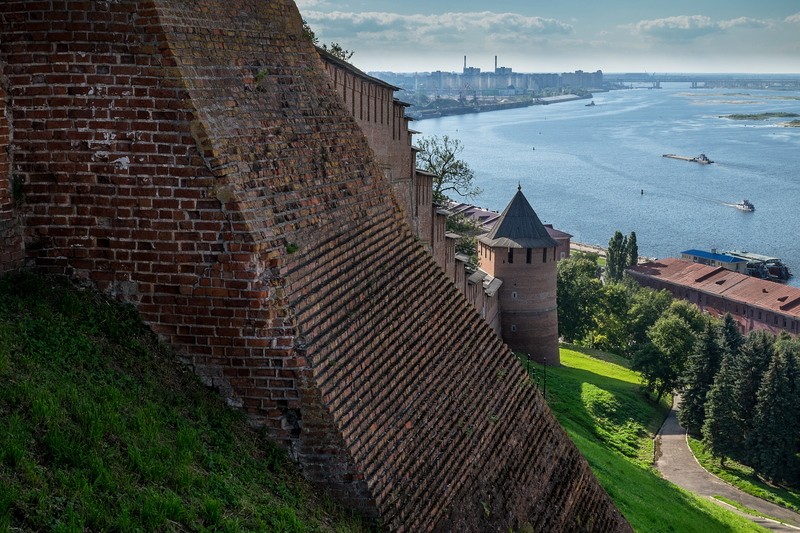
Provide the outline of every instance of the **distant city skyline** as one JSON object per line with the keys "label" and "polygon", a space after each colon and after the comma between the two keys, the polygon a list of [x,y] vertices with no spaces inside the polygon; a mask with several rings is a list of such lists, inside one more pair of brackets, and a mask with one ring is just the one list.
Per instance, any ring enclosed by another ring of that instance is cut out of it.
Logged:
{"label": "distant city skyline", "polygon": [[471,67],[493,70],[495,54],[499,65],[513,68],[516,72],[567,72],[576,70],[620,72],[800,73],[800,3],[796,0],[769,0],[762,2],[747,0],[673,0],[669,2],[646,0],[610,0],[603,2],[576,0],[543,3],[514,0],[490,3],[473,0],[425,2],[421,0],[392,1],[386,0],[296,0],[300,11],[322,43],[337,42],[354,53],[352,63],[364,71],[461,71],[465,54]]}

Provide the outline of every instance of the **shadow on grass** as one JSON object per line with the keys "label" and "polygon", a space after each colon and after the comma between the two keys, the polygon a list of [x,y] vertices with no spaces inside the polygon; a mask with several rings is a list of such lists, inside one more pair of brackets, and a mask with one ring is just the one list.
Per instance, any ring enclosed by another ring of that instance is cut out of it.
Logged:
{"label": "shadow on grass", "polygon": [[[658,429],[670,407],[665,401],[658,405],[647,398],[635,374],[625,368],[625,360],[615,355],[584,349],[562,349],[562,367],[547,367],[547,401],[559,421],[586,458],[601,483],[636,531],[656,532],[667,531],[756,531],[754,526],[662,479],[650,466],[652,455],[652,436]],[[543,369],[540,365],[532,365],[544,390]]]}

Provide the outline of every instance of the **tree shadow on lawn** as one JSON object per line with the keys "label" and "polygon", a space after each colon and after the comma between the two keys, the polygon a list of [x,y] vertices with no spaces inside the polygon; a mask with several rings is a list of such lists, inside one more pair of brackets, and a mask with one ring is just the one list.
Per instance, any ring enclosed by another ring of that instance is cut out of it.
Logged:
{"label": "tree shadow on lawn", "polygon": [[[648,398],[641,384],[601,374],[588,369],[578,368],[564,364],[559,367],[547,367],[546,391],[548,403],[559,419],[566,419],[587,430],[625,455],[637,459],[636,448],[640,439],[651,439],[661,425],[668,410],[667,404],[656,404]],[[545,391],[544,370],[540,365],[536,365],[535,370],[540,383],[540,388]]]}
{"label": "tree shadow on lawn", "polygon": [[[741,531],[730,524],[722,511],[661,478],[650,466],[651,457],[643,458],[641,441],[651,439],[663,421],[666,404],[659,406],[647,398],[643,388],[635,379],[626,380],[571,366],[568,355],[565,363],[558,367],[547,367],[546,399],[559,421],[586,458],[603,486],[637,531]],[[544,392],[544,368],[532,363],[540,388]],[[602,360],[622,366],[619,356],[605,354]],[[601,359],[595,353],[572,350],[594,359]]]}

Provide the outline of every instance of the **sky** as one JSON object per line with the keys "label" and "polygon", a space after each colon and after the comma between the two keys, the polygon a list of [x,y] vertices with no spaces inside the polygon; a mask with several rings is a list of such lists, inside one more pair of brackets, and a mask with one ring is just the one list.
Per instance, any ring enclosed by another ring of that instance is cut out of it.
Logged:
{"label": "sky", "polygon": [[493,71],[495,55],[499,66],[511,67],[515,72],[560,72],[583,71],[670,73],[800,73],[800,0],[547,0],[497,0],[493,2],[465,0],[296,0],[300,13],[322,43],[336,42],[355,53],[350,62],[364,71],[418,72],[439,70],[461,72],[465,54],[469,66]]}

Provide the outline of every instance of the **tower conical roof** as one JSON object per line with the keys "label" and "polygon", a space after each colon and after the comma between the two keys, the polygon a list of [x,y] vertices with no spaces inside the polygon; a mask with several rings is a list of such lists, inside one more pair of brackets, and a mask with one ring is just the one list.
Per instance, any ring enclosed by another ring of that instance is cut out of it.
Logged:
{"label": "tower conical roof", "polygon": [[527,200],[519,187],[518,191],[503,212],[490,232],[479,237],[480,241],[491,247],[524,248],[539,248],[554,247],[558,244],[550,235]]}

